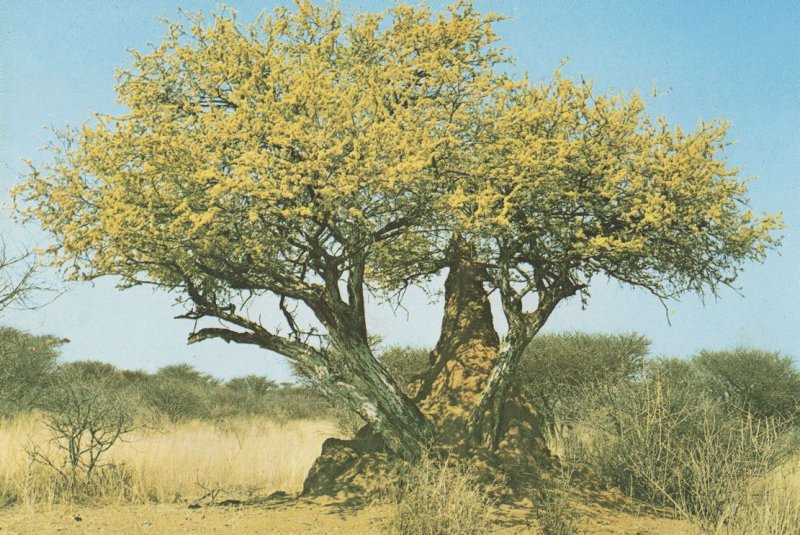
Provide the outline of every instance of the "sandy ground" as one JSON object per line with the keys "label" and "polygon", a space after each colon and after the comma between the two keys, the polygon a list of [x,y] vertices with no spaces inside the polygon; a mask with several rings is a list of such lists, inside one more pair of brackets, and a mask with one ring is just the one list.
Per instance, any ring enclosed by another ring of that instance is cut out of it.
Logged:
{"label": "sandy ground", "polygon": [[380,508],[372,508],[356,511],[333,504],[319,504],[303,502],[287,506],[279,506],[209,507],[193,510],[181,505],[114,506],[102,507],[56,506],[49,510],[32,510],[20,508],[0,514],[0,533],[38,534],[43,533],[88,534],[157,534],[180,533],[190,534],[213,533],[261,534],[328,533],[381,533],[380,522],[384,516]]}
{"label": "sandy ground", "polygon": [[[17,507],[0,511],[0,534],[158,534],[194,534],[217,533],[246,534],[387,534],[386,520],[392,512],[389,505],[373,505],[365,508],[335,500],[317,499],[313,500],[290,500],[242,506],[213,506],[190,510],[186,505],[141,505],[93,507],[69,506],[54,506],[48,509]],[[582,523],[586,533],[646,535],[691,533],[688,526],[681,521],[634,515],[593,506],[582,509]],[[501,506],[496,512],[496,533],[509,534],[537,533],[535,515],[531,507],[519,506]]]}
{"label": "sandy ground", "polygon": [[[120,445],[116,453],[119,462],[132,467],[137,500],[156,499],[162,505],[37,505],[0,508],[0,534],[170,534],[195,533],[268,534],[321,533],[350,534],[388,533],[387,520],[394,514],[392,505],[371,505],[366,507],[347,499],[297,499],[285,494],[268,496],[277,489],[298,492],[310,466],[319,454],[322,441],[336,432],[335,426],[328,422],[292,422],[286,426],[256,419],[231,422],[224,428],[208,422],[191,422],[174,426],[166,433],[159,433]],[[569,500],[569,509],[578,510],[585,533],[647,535],[689,533],[686,523],[641,514],[619,492],[590,490],[588,485],[579,491],[577,487]],[[24,447],[26,437],[33,436],[40,424],[32,418],[22,418],[0,426],[0,480],[23,490],[30,484]],[[499,505],[494,509],[495,533],[537,533],[537,511],[530,499]],[[187,504],[198,496],[200,481],[218,489],[227,489],[211,507],[208,498],[199,498],[204,507],[192,509]],[[257,500],[246,505],[219,505],[221,500],[234,498]],[[46,492],[49,480],[38,481]]]}

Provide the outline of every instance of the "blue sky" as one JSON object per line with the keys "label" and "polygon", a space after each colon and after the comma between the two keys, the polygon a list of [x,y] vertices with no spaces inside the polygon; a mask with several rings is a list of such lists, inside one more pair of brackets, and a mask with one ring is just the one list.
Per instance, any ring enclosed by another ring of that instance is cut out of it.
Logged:
{"label": "blue sky", "polygon": [[[748,2],[514,1],[474,2],[480,11],[493,11],[510,16],[495,29],[517,60],[515,69],[535,80],[547,78],[565,56],[570,58],[563,72],[594,79],[598,89],[651,92],[654,82],[664,94],[650,101],[650,112],[691,129],[702,119],[725,118],[731,122],[729,160],[747,176],[759,177],[751,185],[752,204],[757,211],[783,211],[787,226],[783,247],[763,264],[749,266],[739,281],[743,296],[728,290],[704,304],[692,296],[670,304],[669,323],[663,307],[646,293],[597,280],[587,309],[574,302],[563,304],[549,321],[545,331],[576,330],[612,332],[639,331],[652,339],[654,354],[687,357],[700,349],[750,345],[800,357],[800,280],[797,267],[800,263],[800,115],[800,2]],[[165,29],[159,18],[177,18],[178,9],[212,11],[217,2],[43,1],[10,0],[0,3],[0,192],[20,182],[24,158],[45,159],[39,149],[51,138],[44,127],[79,124],[93,112],[119,112],[115,102],[113,69],[129,65],[128,48],[145,49],[147,42],[158,42]],[[144,288],[118,292],[111,279],[89,284],[73,284],[54,302],[36,311],[6,311],[1,322],[38,333],[52,333],[72,340],[64,349],[64,359],[99,359],[124,367],[153,370],[170,363],[187,362],[222,378],[257,372],[285,381],[290,373],[282,358],[255,349],[212,341],[188,347],[184,341],[191,325],[176,319],[171,296]],[[369,325],[389,343],[432,347],[438,334],[442,305],[412,292],[398,314],[388,307],[372,306]],[[20,228],[11,220],[9,195],[1,193],[0,229],[7,243],[45,244],[47,239],[34,228]],[[261,9],[270,9],[282,2],[230,2],[245,23],[253,20]],[[384,9],[389,2],[344,1],[340,5],[347,12]],[[446,2],[431,2],[438,9]]]}

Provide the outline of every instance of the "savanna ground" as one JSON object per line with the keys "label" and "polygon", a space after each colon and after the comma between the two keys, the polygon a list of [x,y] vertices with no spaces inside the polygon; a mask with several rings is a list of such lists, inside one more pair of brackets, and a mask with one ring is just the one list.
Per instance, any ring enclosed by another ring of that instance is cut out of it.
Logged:
{"label": "savanna ground", "polygon": [[[194,421],[169,425],[162,431],[140,431],[115,447],[110,459],[130,472],[128,487],[109,494],[91,505],[55,503],[46,474],[30,470],[27,454],[31,441],[43,442],[46,438],[41,422],[31,414],[4,421],[0,427],[0,479],[23,496],[21,503],[0,510],[2,533],[386,533],[388,520],[394,512],[392,504],[379,500],[370,504],[342,497],[309,499],[298,497],[305,476],[326,437],[342,435],[333,422],[306,420],[278,423],[262,418],[239,419],[225,424],[205,421]],[[539,533],[539,518],[565,507],[577,516],[577,529],[584,533],[697,533],[692,524],[628,499],[619,491],[589,491],[564,487],[565,503],[551,503],[538,507],[529,500],[495,505],[490,513],[493,533]],[[772,485],[785,489],[787,496],[800,493],[800,459],[794,459],[772,477]]]}
{"label": "savanna ground", "polygon": [[[30,473],[26,451],[31,440],[43,442],[46,438],[40,422],[30,415],[2,422],[0,429],[0,448],[4,453],[0,466],[0,477],[25,493],[24,503],[0,510],[0,527],[8,533],[385,533],[387,519],[392,513],[392,504],[354,502],[346,497],[309,499],[298,497],[304,478],[326,437],[342,435],[332,422],[307,420],[278,423],[260,418],[243,419],[227,424],[196,421],[171,425],[163,431],[138,432],[113,450],[113,462],[131,470],[128,496],[108,494],[99,505],[53,504],[46,481]],[[586,533],[687,533],[691,528],[683,521],[643,514],[619,493],[607,492],[582,496],[576,491],[567,498],[579,514]],[[512,504],[494,505],[492,512],[493,529],[500,533],[537,533],[537,508],[528,500]],[[800,478],[794,479],[800,491]]]}
{"label": "savanna ground", "polygon": [[[529,348],[518,372],[517,385],[539,409],[550,453],[558,458],[539,471],[525,464],[487,473],[479,461],[430,451],[414,462],[388,461],[337,480],[325,498],[303,492],[305,481],[327,438],[350,439],[363,424],[356,416],[302,384],[277,384],[263,377],[250,376],[220,381],[184,365],[168,366],[152,373],[119,369],[97,361],[58,363],[59,340],[0,327],[0,533],[370,533],[427,534],[538,533],[546,535],[589,533],[711,533],[721,535],[800,535],[800,452],[797,427],[800,404],[800,374],[790,358],[759,350],[704,351],[687,360],[648,357],[648,341],[642,336],[571,333],[541,336]],[[392,347],[381,350],[380,359],[400,384],[409,384],[429,358],[425,349]]]}

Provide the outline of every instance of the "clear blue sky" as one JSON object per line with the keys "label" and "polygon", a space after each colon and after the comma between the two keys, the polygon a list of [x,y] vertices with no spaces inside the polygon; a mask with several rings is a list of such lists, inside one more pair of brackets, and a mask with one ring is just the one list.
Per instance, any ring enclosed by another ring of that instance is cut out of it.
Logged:
{"label": "clear blue sky", "polygon": [[[651,93],[654,82],[668,93],[652,101],[650,110],[690,129],[701,119],[721,117],[732,122],[730,161],[756,180],[752,185],[752,205],[759,211],[783,211],[788,226],[781,254],[772,254],[763,265],[750,265],[739,281],[744,298],[729,290],[704,305],[693,296],[671,304],[670,325],[660,304],[645,293],[597,281],[587,310],[572,302],[558,309],[545,330],[638,331],[652,339],[654,354],[686,357],[700,349],[750,345],[800,357],[800,233],[800,2],[756,2],[508,1],[474,2],[480,11],[491,10],[512,17],[496,26],[503,43],[518,60],[515,68],[535,79],[546,78],[565,56],[571,58],[564,72],[594,79],[598,88]],[[22,158],[43,159],[37,151],[50,137],[43,127],[80,123],[93,112],[116,112],[113,70],[130,63],[126,48],[145,49],[147,41],[158,42],[165,29],[158,18],[177,18],[178,9],[211,11],[217,3],[160,1],[5,1],[0,5],[0,192],[21,180]],[[145,288],[119,292],[109,279],[92,284],[71,285],[58,300],[34,312],[7,311],[1,322],[38,333],[51,333],[71,339],[64,352],[65,359],[99,359],[125,367],[152,370],[169,363],[186,362],[222,378],[257,372],[282,380],[290,377],[284,360],[259,350],[212,341],[189,347],[184,342],[191,324],[176,319],[171,297]],[[442,306],[412,293],[398,316],[384,306],[370,310],[370,326],[389,343],[431,347],[437,338]],[[7,242],[45,243],[45,238],[34,229],[22,229],[11,223],[8,195],[1,193],[0,229]],[[274,7],[280,2],[230,2],[244,22],[252,21],[261,9]],[[389,2],[341,2],[344,11],[383,9]]]}

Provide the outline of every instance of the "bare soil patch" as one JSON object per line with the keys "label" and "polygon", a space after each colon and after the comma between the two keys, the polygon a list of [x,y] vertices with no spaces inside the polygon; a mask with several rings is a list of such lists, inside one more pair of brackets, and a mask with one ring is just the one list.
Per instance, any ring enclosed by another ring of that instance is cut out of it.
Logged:
{"label": "bare soil patch", "polygon": [[[364,507],[342,499],[316,498],[312,499],[292,499],[238,506],[205,506],[198,509],[190,509],[184,504],[163,505],[137,505],[96,507],[71,505],[58,505],[45,508],[17,507],[0,511],[0,534],[32,534],[47,533],[70,534],[172,534],[238,533],[271,534],[379,534],[387,532],[385,521],[393,511],[390,505],[371,505]],[[691,529],[685,522],[612,510],[597,504],[577,506],[582,514],[581,523],[586,532],[592,534],[680,534],[691,533]],[[536,510],[531,502],[496,507],[494,515],[496,533],[507,534],[537,533]]]}

